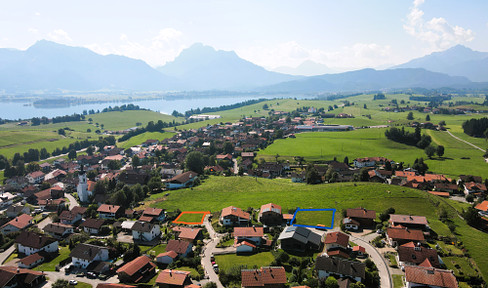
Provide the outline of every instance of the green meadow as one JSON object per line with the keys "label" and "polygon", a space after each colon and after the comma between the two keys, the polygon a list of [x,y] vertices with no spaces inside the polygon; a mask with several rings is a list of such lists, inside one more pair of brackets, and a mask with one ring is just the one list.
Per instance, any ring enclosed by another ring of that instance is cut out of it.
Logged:
{"label": "green meadow", "polygon": [[130,111],[117,111],[94,114],[85,116],[87,121],[91,117],[94,123],[99,123],[99,125],[104,124],[104,129],[114,131],[123,130],[134,127],[138,126],[137,123],[141,123],[145,127],[150,120],[156,122],[160,120],[164,122],[172,122],[174,119],[177,123],[183,120],[182,118],[177,118],[170,115],[164,114],[158,112],[141,110],[132,110]]}
{"label": "green meadow", "polygon": [[[296,215],[294,223],[295,224],[311,226],[315,226],[322,225],[326,227],[333,226],[332,220],[334,216],[333,211],[304,211],[300,210],[294,215]],[[324,209],[329,207],[323,207],[321,208],[315,208],[318,209]],[[306,208],[300,207],[302,210]]]}
{"label": "green meadow", "polygon": [[132,137],[126,141],[117,143],[117,146],[125,149],[134,146],[139,145],[150,139],[164,140],[164,139],[173,137],[176,133],[170,132],[163,132],[165,133],[157,132],[146,132],[133,137]]}
{"label": "green meadow", "polygon": [[[306,208],[333,208],[337,209],[334,226],[341,222],[340,211],[345,208],[362,207],[375,210],[379,213],[390,207],[395,208],[397,214],[423,215],[427,217],[431,228],[439,235],[454,236],[464,243],[485,279],[488,279],[488,251],[484,246],[488,239],[488,235],[469,226],[457,216],[466,205],[458,205],[455,201],[434,196],[423,191],[392,185],[369,183],[339,183],[315,185],[309,185],[301,183],[294,183],[286,179],[267,179],[247,177],[223,177],[211,176],[200,185],[191,189],[184,189],[173,191],[169,196],[164,196],[165,193],[155,194],[146,199],[151,206],[170,210],[194,211],[209,210],[213,212],[219,211],[223,208],[231,205],[245,209],[249,207],[258,208],[262,205],[271,202],[282,206],[284,213],[297,207]],[[441,207],[447,210],[456,227],[455,234],[451,233],[448,227],[437,218]]]}

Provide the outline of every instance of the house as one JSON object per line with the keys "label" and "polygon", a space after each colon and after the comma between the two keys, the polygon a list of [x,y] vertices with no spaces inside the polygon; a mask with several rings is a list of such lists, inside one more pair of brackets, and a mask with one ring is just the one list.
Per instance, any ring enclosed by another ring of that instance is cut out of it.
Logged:
{"label": "house", "polygon": [[22,230],[28,227],[33,224],[32,223],[33,217],[30,216],[26,214],[22,214],[5,224],[0,228],[0,231],[5,234]]}
{"label": "house", "polygon": [[172,228],[173,231],[177,233],[178,240],[179,239],[184,240],[193,243],[197,240],[202,237],[201,228],[197,228],[180,226],[176,226]]}
{"label": "house", "polygon": [[55,238],[60,239],[65,237],[73,233],[73,226],[71,225],[60,223],[50,223],[44,227],[43,231],[48,234]]}
{"label": "house", "polygon": [[384,157],[366,157],[364,158],[356,158],[353,162],[355,167],[359,168],[368,167],[373,167],[377,165],[385,165],[386,162],[394,163],[395,162]]}
{"label": "house", "polygon": [[484,200],[484,201],[480,203],[475,206],[475,209],[477,209],[481,215],[488,216],[488,200]]}
{"label": "house", "polygon": [[43,182],[44,180],[45,174],[41,171],[36,171],[28,174],[26,176],[27,179],[30,184],[39,184]]}
{"label": "house", "polygon": [[358,256],[360,257],[366,255],[366,249],[364,247],[357,245],[359,246],[355,246],[352,248],[352,252]]}
{"label": "house", "polygon": [[267,203],[269,204],[262,205],[259,213],[258,220],[262,223],[268,226],[281,225],[283,221],[282,212],[281,206],[271,203]]}
{"label": "house", "polygon": [[142,283],[146,282],[152,278],[156,273],[156,266],[147,255],[142,255],[124,265],[116,271],[118,278],[120,282],[133,283]]}
{"label": "house", "polygon": [[42,283],[46,281],[45,273],[41,271],[35,271],[27,269],[19,268],[12,266],[0,266],[0,287],[7,287],[5,288],[14,287],[29,287],[27,288],[38,287]]}
{"label": "house", "polygon": [[241,269],[241,276],[242,282],[241,286],[244,288],[265,287],[274,288],[285,287],[287,283],[286,273],[284,267],[281,266],[277,267],[262,267],[259,269]]}
{"label": "house", "polygon": [[424,242],[425,239],[422,231],[420,230],[411,229],[402,227],[391,227],[387,228],[387,234],[386,232],[387,239],[391,246],[396,247],[394,246],[402,245],[409,242]]}
{"label": "house", "polygon": [[283,230],[278,239],[281,243],[281,249],[285,250],[299,251],[297,252],[314,251],[322,249],[322,236],[318,234],[307,228],[299,226],[288,226]]}
{"label": "house", "polygon": [[165,211],[164,209],[156,208],[151,208],[149,207],[143,210],[142,216],[146,216],[151,217],[155,220],[160,221],[164,221],[166,216]]}
{"label": "house", "polygon": [[13,200],[15,197],[14,195],[8,192],[0,192],[0,209],[3,209],[13,204]]}
{"label": "house", "polygon": [[38,252],[43,251],[47,253],[54,253],[58,251],[58,241],[52,237],[41,234],[40,233],[23,231],[16,237],[15,242],[17,245],[17,250],[19,254],[30,255]]}
{"label": "house", "polygon": [[485,193],[487,192],[487,188],[485,185],[485,184],[474,182],[468,182],[464,184],[464,193],[465,195],[474,194],[480,194]]}
{"label": "house", "polygon": [[396,226],[400,225],[407,228],[423,230],[428,230],[428,225],[427,218],[424,216],[401,215],[397,214],[390,214],[390,217],[389,222],[390,226]]}
{"label": "house", "polygon": [[195,184],[194,183],[198,178],[198,173],[190,171],[177,175],[165,182],[165,185],[167,189],[178,189],[187,187],[191,187]]}
{"label": "house", "polygon": [[376,216],[376,211],[372,210],[368,210],[364,208],[360,207],[359,208],[355,208],[349,209],[346,210],[346,217],[350,219],[359,223],[359,225],[358,229],[361,228],[369,228],[374,227]]}
{"label": "house", "polygon": [[223,209],[222,208],[221,214],[219,220],[222,225],[227,226],[244,226],[248,224],[250,222],[251,218],[250,214],[244,211],[240,208],[234,207],[235,206],[230,206]]}
{"label": "house", "polygon": [[168,269],[164,269],[166,270],[161,271],[158,276],[156,280],[156,284],[161,288],[182,288],[187,285],[191,284],[190,273],[189,271],[184,271]]}
{"label": "house", "polygon": [[343,223],[346,230],[352,230],[356,231],[360,229],[360,225],[361,226],[359,222],[349,217],[347,217],[343,219],[342,223]]}
{"label": "house", "polygon": [[29,207],[25,206],[17,205],[19,206],[11,206],[7,208],[6,213],[6,214],[8,218],[12,218],[16,217],[21,214],[30,214],[30,210]]}
{"label": "house", "polygon": [[100,232],[102,226],[104,225],[105,221],[104,219],[94,219],[91,218],[87,219],[80,225],[86,233],[93,235],[98,235]]}
{"label": "house", "polygon": [[225,160],[232,161],[232,157],[233,158],[231,154],[218,154],[220,155],[216,155],[216,160]]}
{"label": "house", "polygon": [[59,216],[60,223],[68,225],[73,225],[79,221],[83,220],[82,219],[82,214],[77,212],[73,209],[70,211],[66,211],[68,210],[63,211]]}
{"label": "house", "polygon": [[333,276],[336,278],[340,278],[347,277],[353,279],[358,282],[365,278],[365,264],[361,262],[351,261],[338,258],[334,258],[325,256],[318,256],[316,260],[316,265],[315,265],[319,279],[323,281],[328,277]]}
{"label": "house", "polygon": [[162,264],[171,264],[178,256],[178,254],[174,251],[170,251],[168,252],[160,253],[160,254],[156,256],[156,262]]}
{"label": "house", "polygon": [[338,249],[342,249],[344,250],[348,248],[349,242],[349,235],[346,234],[342,232],[332,232],[326,234],[325,243],[325,250],[330,251],[328,250]]}
{"label": "house", "polygon": [[38,253],[34,253],[19,260],[18,263],[17,262],[19,268],[23,268],[30,269],[44,262],[45,258],[46,257],[42,256]]}
{"label": "house", "polygon": [[263,242],[264,231],[263,227],[234,227],[234,236],[238,243],[243,241],[247,241],[253,244],[259,245]]}
{"label": "house", "polygon": [[76,267],[84,269],[85,268],[92,263],[96,261],[105,261],[109,260],[109,253],[108,248],[84,243],[79,243],[75,248],[71,250],[70,256],[72,259],[72,264]]}
{"label": "house", "polygon": [[125,211],[121,206],[105,204],[102,204],[97,210],[98,214],[99,212],[99,217],[103,219],[109,219],[114,220],[123,216],[125,212]]}
{"label": "house", "polygon": [[420,287],[441,288],[457,288],[458,286],[457,280],[452,271],[434,268],[432,267],[408,266],[405,266],[405,276],[406,288]]}
{"label": "house", "polygon": [[169,240],[166,249],[167,252],[172,251],[177,252],[178,256],[183,258],[187,256],[192,250],[192,245],[190,242],[181,240]]}
{"label": "house", "polygon": [[243,241],[235,245],[237,254],[242,253],[252,253],[257,247],[257,246],[251,243],[246,241]]}
{"label": "house", "polygon": [[132,227],[132,232],[133,240],[135,241],[148,242],[152,241],[157,238],[160,237],[161,233],[160,226],[155,224],[148,223],[141,221],[136,221]]}
{"label": "house", "polygon": [[403,269],[407,265],[415,266],[413,265],[419,265],[425,261],[429,261],[431,267],[435,267],[439,268],[441,262],[438,260],[440,259],[436,250],[434,249],[423,247],[421,245],[417,245],[412,242],[410,242],[403,245],[399,246],[397,250],[398,254],[397,255],[397,259],[399,264]]}

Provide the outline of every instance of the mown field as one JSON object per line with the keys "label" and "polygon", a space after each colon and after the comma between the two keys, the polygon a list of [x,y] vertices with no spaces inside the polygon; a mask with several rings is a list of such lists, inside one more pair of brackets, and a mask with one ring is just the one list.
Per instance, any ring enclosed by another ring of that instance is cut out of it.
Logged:
{"label": "mown field", "polygon": [[[184,189],[171,192],[166,198],[163,193],[152,195],[147,201],[152,207],[163,208],[170,210],[195,211],[204,209],[213,212],[218,211],[225,207],[232,205],[245,209],[249,207],[259,208],[263,204],[272,202],[282,206],[283,211],[297,208],[321,208],[325,207],[336,208],[338,212],[335,219],[335,225],[339,224],[341,220],[339,216],[342,209],[361,206],[381,212],[390,207],[395,208],[397,214],[423,215],[428,218],[430,226],[437,234],[447,236],[455,236],[464,243],[485,279],[488,279],[488,251],[484,246],[488,239],[488,235],[469,226],[456,215],[466,205],[458,205],[454,201],[437,197],[423,191],[391,185],[368,183],[340,183],[316,185],[308,185],[300,183],[293,183],[289,180],[283,179],[266,179],[246,177],[222,177],[212,176],[202,184],[192,189]],[[456,226],[455,234],[451,233],[447,226],[438,219],[438,213],[441,206],[445,208],[451,216]]]}
{"label": "mown field", "polygon": [[[436,157],[428,160],[423,149],[395,142],[386,138],[384,134],[385,128],[372,128],[370,129],[361,129],[345,132],[311,132],[296,134],[296,138],[279,139],[265,149],[258,152],[258,157],[274,161],[276,154],[280,155],[280,159],[293,160],[293,156],[303,156],[307,161],[332,160],[335,156],[340,162],[347,156],[351,162],[356,158],[382,156],[398,162],[403,162],[407,165],[413,164],[416,158],[424,157],[431,171],[456,177],[462,174],[484,175],[488,169],[488,165],[482,157],[483,152],[453,138],[445,132],[426,130],[422,132],[431,136],[435,145],[445,145],[445,153],[442,158]],[[464,157],[469,159],[460,159]]]}
{"label": "mown field", "polygon": [[99,125],[104,124],[104,129],[114,131],[123,130],[134,127],[138,126],[137,123],[141,123],[145,127],[150,120],[156,122],[160,120],[164,122],[171,122],[174,120],[177,122],[184,120],[181,118],[176,118],[172,116],[152,111],[136,110],[132,111],[117,111],[87,115],[86,119],[92,118],[93,123],[99,123]]}
{"label": "mown field", "polygon": [[[294,225],[295,224],[311,226],[324,225],[322,226],[328,227],[333,226],[332,220],[334,216],[334,211],[307,211],[299,210],[295,215]],[[328,207],[322,207],[321,209],[328,209]],[[302,209],[304,208],[299,207]]]}
{"label": "mown field", "polygon": [[125,149],[134,146],[139,145],[150,139],[164,140],[164,139],[173,137],[176,133],[172,132],[163,132],[165,133],[157,132],[146,132],[139,135],[132,137],[126,141],[117,143],[117,146]]}

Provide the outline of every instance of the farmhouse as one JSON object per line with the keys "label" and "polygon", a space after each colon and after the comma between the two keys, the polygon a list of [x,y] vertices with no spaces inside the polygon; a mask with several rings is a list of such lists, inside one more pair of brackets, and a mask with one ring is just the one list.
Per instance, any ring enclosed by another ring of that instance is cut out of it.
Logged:
{"label": "farmhouse", "polygon": [[222,208],[220,219],[219,219],[221,224],[225,226],[244,226],[248,224],[250,220],[250,214],[244,211],[240,208],[239,208],[232,206],[230,206],[223,209]]}
{"label": "farmhouse", "polygon": [[39,184],[43,182],[44,180],[45,175],[43,172],[39,171],[35,171],[35,172],[28,173],[26,177],[30,184]]}

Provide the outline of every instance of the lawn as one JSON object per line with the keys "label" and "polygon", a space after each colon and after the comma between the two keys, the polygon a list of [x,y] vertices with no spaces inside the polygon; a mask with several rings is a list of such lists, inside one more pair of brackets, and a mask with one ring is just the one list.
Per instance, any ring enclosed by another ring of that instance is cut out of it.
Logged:
{"label": "lawn", "polygon": [[172,116],[152,111],[136,110],[132,111],[118,111],[101,113],[89,115],[86,116],[86,119],[92,118],[93,122],[91,123],[99,123],[99,125],[104,124],[104,129],[114,131],[123,130],[137,126],[136,123],[141,123],[145,127],[150,120],[156,122],[161,119],[164,122],[172,122],[174,119],[177,123],[183,120],[182,118],[176,118]]}
{"label": "lawn", "polygon": [[197,224],[201,224],[204,218],[207,213],[198,211],[199,212],[188,211],[184,211],[172,222],[175,223],[179,223],[186,224],[184,223]]}
{"label": "lawn", "polygon": [[14,251],[2,264],[7,263],[17,258],[18,256],[17,252]]}
{"label": "lawn", "polygon": [[[447,253],[451,253],[454,255],[460,256],[464,255],[463,251],[455,246],[450,244],[446,244],[442,241],[437,241],[437,243],[443,251]],[[435,248],[435,244],[432,244],[432,247]]]}
{"label": "lawn", "polygon": [[248,269],[259,268],[263,266],[269,266],[274,259],[275,259],[271,252],[262,252],[257,254],[247,255],[228,254],[226,255],[216,255],[215,258],[216,263],[219,265],[219,269],[225,271],[231,267],[237,265],[241,265],[247,267]]}
{"label": "lawn", "polygon": [[151,139],[164,140],[162,139],[170,138],[176,134],[177,133],[167,132],[163,133],[159,132],[146,132],[139,135],[132,137],[126,141],[117,143],[117,146],[125,149],[130,147],[139,145],[145,142],[146,140]]}
{"label": "lawn", "polygon": [[197,270],[193,268],[186,266],[181,266],[183,267],[179,267],[175,269],[184,271],[188,271],[192,272],[190,273],[190,277],[194,279],[199,277],[199,274]]}
{"label": "lawn", "polygon": [[166,244],[161,244],[159,245],[158,245],[149,250],[148,253],[149,255],[156,256],[162,253],[166,252]]}
{"label": "lawn", "polygon": [[[366,208],[375,210],[379,213],[390,207],[395,208],[397,214],[418,215],[426,216],[432,229],[440,235],[457,237],[468,250],[486,279],[488,275],[488,251],[484,245],[488,240],[488,235],[465,224],[465,222],[457,217],[457,212],[453,205],[454,201],[438,197],[422,191],[393,185],[370,183],[339,183],[315,185],[309,185],[301,183],[294,183],[286,179],[267,179],[247,177],[223,177],[211,176],[200,185],[191,189],[183,189],[173,192],[163,200],[164,193],[151,195],[148,201],[152,207],[164,208],[169,211],[178,209],[190,211],[204,208],[214,212],[231,205],[245,209],[249,207],[258,208],[262,205],[271,202],[281,205],[284,212],[299,207],[324,208],[322,207],[336,208],[339,213],[342,209],[361,206]],[[438,220],[438,210],[443,206],[450,214],[456,226],[456,235],[452,234],[444,223]],[[335,219],[335,225],[339,225],[341,218],[338,212]]]}
{"label": "lawn", "polygon": [[454,271],[454,273],[457,277],[470,276],[477,276],[478,274],[470,260],[464,257],[457,257],[453,256],[455,257],[443,257],[442,259],[447,267],[449,269]]}
{"label": "lawn", "polygon": [[[78,284],[75,286],[73,287],[80,288],[91,288],[94,287],[90,284],[85,282],[82,282],[78,281]],[[70,287],[72,286],[71,284]]]}
{"label": "lawn", "polygon": [[62,261],[68,258],[70,253],[70,251],[69,247],[62,247],[62,245],[59,249],[59,255],[51,261],[46,263],[42,263],[42,264],[34,268],[33,269],[33,270],[40,271],[55,271],[55,267]]}
{"label": "lawn", "polygon": [[403,282],[403,275],[397,275],[393,274],[392,276],[393,278],[393,284],[394,288],[400,288],[404,287]]}
{"label": "lawn", "polygon": [[[329,227],[333,226],[332,220],[333,218],[333,211],[314,211],[300,210],[296,212],[296,214],[294,224],[304,225],[311,226],[324,225],[325,227]],[[303,209],[305,208],[300,208]]]}

